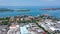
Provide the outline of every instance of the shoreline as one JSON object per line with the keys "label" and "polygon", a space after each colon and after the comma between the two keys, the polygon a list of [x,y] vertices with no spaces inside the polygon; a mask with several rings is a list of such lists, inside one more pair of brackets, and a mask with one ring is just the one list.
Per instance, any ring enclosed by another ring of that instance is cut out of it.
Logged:
{"label": "shoreline", "polygon": [[[15,17],[20,16],[18,17],[27,16],[38,17],[42,15],[45,15],[43,14],[39,15],[20,15],[10,16],[6,16],[0,17],[1,18],[11,17]],[[60,18],[60,17],[57,17],[46,14],[49,16],[56,18]]]}

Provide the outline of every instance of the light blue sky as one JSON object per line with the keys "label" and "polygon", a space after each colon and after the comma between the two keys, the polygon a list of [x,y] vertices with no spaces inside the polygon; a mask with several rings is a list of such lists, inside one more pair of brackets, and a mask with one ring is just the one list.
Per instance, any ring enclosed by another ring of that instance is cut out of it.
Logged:
{"label": "light blue sky", "polygon": [[0,0],[0,6],[60,6],[60,0]]}

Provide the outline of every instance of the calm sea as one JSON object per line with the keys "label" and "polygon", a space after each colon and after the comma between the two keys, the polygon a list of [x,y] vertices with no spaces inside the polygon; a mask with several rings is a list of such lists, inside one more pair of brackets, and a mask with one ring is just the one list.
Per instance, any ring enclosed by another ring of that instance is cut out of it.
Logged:
{"label": "calm sea", "polygon": [[[42,10],[39,9],[43,7],[17,7],[19,8],[15,7],[16,8],[12,7],[14,8],[10,7],[10,9],[23,9],[21,8],[26,9],[30,9],[30,11],[24,12],[20,12],[16,11],[12,12],[13,11],[9,12],[11,11],[7,12],[0,12],[0,17],[11,16],[24,15],[30,15],[35,16],[43,14],[48,14],[55,17],[60,18],[60,10],[54,10],[47,11],[45,10],[46,11]],[[3,7],[3,8],[7,8],[5,7]],[[46,8],[45,6],[44,8]],[[49,6],[49,8],[50,8],[50,7]],[[1,8],[2,8],[2,7],[1,7]]]}

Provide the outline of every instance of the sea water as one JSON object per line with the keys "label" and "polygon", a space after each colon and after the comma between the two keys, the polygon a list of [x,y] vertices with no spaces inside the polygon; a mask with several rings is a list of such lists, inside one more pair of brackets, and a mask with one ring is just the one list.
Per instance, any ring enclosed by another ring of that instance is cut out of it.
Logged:
{"label": "sea water", "polygon": [[[19,12],[17,11],[13,11],[9,12],[11,11],[5,12],[0,12],[0,17],[13,16],[15,16],[20,15],[18,16],[25,15],[30,15],[35,16],[43,14],[47,14],[51,16],[53,16],[59,18],[60,18],[60,10],[47,10],[49,11],[44,10],[40,10],[40,7],[27,7],[29,8],[24,7],[25,8],[30,10],[31,11],[22,12],[24,11]],[[17,9],[21,9],[23,7],[20,8],[14,8]],[[11,7],[11,9],[12,9],[12,8]]]}

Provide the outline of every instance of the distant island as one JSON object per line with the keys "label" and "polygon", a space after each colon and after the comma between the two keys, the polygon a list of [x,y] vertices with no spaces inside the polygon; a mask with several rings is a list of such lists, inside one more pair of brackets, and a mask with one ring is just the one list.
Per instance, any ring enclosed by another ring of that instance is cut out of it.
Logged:
{"label": "distant island", "polygon": [[5,12],[10,11],[14,11],[14,10],[6,8],[0,8],[0,12]]}
{"label": "distant island", "polygon": [[12,9],[4,8],[0,8],[0,12],[9,12],[14,11],[23,12],[30,11],[30,9]]}
{"label": "distant island", "polygon": [[60,10],[60,8],[42,8],[39,10]]}
{"label": "distant island", "polygon": [[30,11],[30,9],[17,9],[14,11],[23,12]]}
{"label": "distant island", "polygon": [[[19,8],[21,9],[16,9],[4,8],[0,8],[0,12],[11,12],[15,11],[22,12],[26,12],[30,11],[30,9],[26,9],[22,8],[24,9]],[[38,10],[60,10],[60,8],[41,8]]]}

